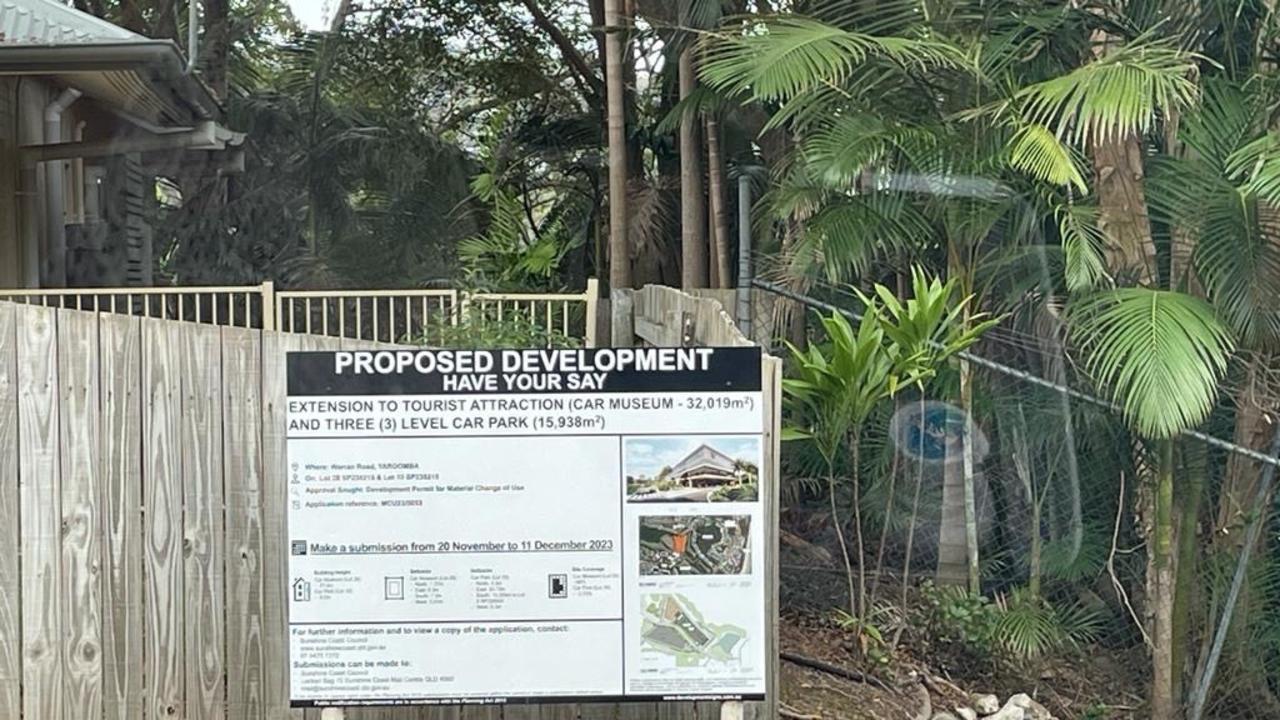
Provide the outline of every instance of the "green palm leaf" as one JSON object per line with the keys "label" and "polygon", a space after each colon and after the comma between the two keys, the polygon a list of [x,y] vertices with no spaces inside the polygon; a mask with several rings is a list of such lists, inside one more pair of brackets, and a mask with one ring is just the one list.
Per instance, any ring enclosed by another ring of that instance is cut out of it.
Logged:
{"label": "green palm leaf", "polygon": [[1097,223],[1097,208],[1084,205],[1071,205],[1056,208],[1055,212],[1064,256],[1064,274],[1068,290],[1078,291],[1096,288],[1106,281],[1108,276],[1103,250],[1106,245],[1106,236]]}
{"label": "green palm leaf", "polygon": [[1088,188],[1081,169],[1081,158],[1046,127],[1037,123],[1028,123],[1014,135],[1009,147],[1009,161],[1011,166],[1037,179],[1056,185],[1072,187],[1081,193],[1086,193]]}
{"label": "green palm leaf", "polygon": [[903,194],[883,192],[871,194],[842,196],[828,201],[804,224],[802,234],[793,252],[791,273],[796,276],[810,276],[821,273],[831,282],[849,282],[867,268],[872,261],[898,250],[912,246],[931,234],[931,229],[927,219]]}
{"label": "green palm leaf", "polygon": [[1212,410],[1229,355],[1234,346],[1231,334],[1206,302],[1187,294],[1143,288],[1120,288],[1090,295],[1073,306],[1072,336],[1084,354],[1086,367],[1100,385],[1108,388],[1135,429],[1148,438],[1166,438],[1203,422]]}
{"label": "green palm leaf", "polygon": [[1049,127],[1059,137],[1068,137],[1081,142],[1095,142],[1132,132],[1144,133],[1150,128],[1158,113],[1167,113],[1191,105],[1197,98],[1198,89],[1193,79],[1198,56],[1168,45],[1156,43],[1133,43],[1058,77],[1028,86],[1016,93],[1026,120]]}
{"label": "green palm leaf", "polygon": [[825,86],[837,86],[843,83],[857,67],[873,58],[885,58],[903,66],[930,67],[959,65],[962,59],[958,52],[947,43],[898,37],[869,35],[845,30],[802,17],[787,17],[752,26],[746,35],[726,34],[714,36],[709,42],[701,76],[712,87],[732,93],[748,93],[756,100],[783,101]]}

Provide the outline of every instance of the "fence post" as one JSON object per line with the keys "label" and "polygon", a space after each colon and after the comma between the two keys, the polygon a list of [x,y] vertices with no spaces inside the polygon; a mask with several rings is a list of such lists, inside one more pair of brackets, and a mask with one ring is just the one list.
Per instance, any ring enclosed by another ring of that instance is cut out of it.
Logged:
{"label": "fence post", "polygon": [[267,331],[274,331],[278,325],[278,315],[279,311],[276,305],[276,299],[274,286],[274,282],[270,280],[262,281],[260,290],[261,304],[262,330]]}
{"label": "fence post", "polygon": [[585,293],[586,308],[584,338],[585,347],[592,348],[597,347],[597,316],[599,296],[598,279],[594,278],[588,278]]}
{"label": "fence post", "polygon": [[462,325],[466,316],[469,311],[470,298],[468,293],[464,292],[460,292],[454,289],[454,302],[453,325],[456,327]]}
{"label": "fence post", "polygon": [[736,311],[738,327],[740,331],[748,340],[752,339],[751,266],[752,240],[750,221],[751,189],[749,177],[742,175],[738,181],[738,218],[739,240],[738,276],[736,294]]}

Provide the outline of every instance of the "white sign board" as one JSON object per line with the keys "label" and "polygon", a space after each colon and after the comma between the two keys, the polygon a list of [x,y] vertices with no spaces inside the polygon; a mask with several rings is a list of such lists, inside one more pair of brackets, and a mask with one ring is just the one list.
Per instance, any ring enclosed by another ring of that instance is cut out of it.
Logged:
{"label": "white sign board", "polygon": [[716,699],[763,699],[766,673],[766,523],[762,511],[762,441],[761,358],[758,348],[621,348],[582,350],[426,350],[290,353],[288,360],[288,492],[290,689],[293,706]]}

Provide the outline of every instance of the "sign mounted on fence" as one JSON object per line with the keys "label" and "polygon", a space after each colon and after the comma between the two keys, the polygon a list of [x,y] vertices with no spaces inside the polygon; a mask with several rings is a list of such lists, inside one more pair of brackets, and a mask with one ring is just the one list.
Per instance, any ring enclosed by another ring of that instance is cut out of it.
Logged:
{"label": "sign mounted on fence", "polygon": [[758,348],[622,348],[578,350],[406,350],[288,354],[289,626],[291,701],[293,706],[764,698],[766,676],[766,519],[763,514],[761,356]]}

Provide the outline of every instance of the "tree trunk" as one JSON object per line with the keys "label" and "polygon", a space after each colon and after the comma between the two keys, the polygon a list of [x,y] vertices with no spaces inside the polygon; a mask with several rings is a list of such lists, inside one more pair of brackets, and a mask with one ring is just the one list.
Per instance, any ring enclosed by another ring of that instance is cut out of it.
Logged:
{"label": "tree trunk", "polygon": [[[1252,505],[1256,498],[1257,485],[1261,468],[1256,461],[1232,452],[1228,457],[1218,510],[1216,534],[1224,538],[1231,546],[1238,547],[1240,537],[1250,514],[1258,509]],[[1233,441],[1238,445],[1262,451],[1266,448],[1270,435],[1270,425],[1267,420],[1265,379],[1267,355],[1253,355],[1246,366],[1244,380],[1236,398],[1236,415]]]}
{"label": "tree trunk", "polygon": [[[700,157],[701,151],[698,135],[698,119],[694,113],[687,113],[681,120],[679,138],[681,169],[681,206],[682,288],[689,289],[707,287],[707,254],[705,210]],[[693,49],[687,47],[679,56],[679,83],[681,100],[686,99],[696,86]]]}
{"label": "tree trunk", "polygon": [[964,519],[965,512],[963,463],[961,459],[948,457],[944,461],[942,472],[943,477],[942,496],[939,523],[938,554],[936,581],[938,585],[965,586],[968,580],[967,548]]}
{"label": "tree trunk", "polygon": [[628,22],[620,13],[621,0],[605,0],[606,44],[606,84],[609,170],[609,221],[610,289],[626,289],[631,287],[630,247],[628,237],[627,184],[627,155],[625,115],[622,27]]}
{"label": "tree trunk", "polygon": [[200,48],[200,65],[203,78],[220,100],[226,101],[228,91],[228,58],[230,43],[229,0],[204,0],[204,38]]}
{"label": "tree trunk", "polygon": [[1173,492],[1173,440],[1162,440],[1160,445],[1155,494],[1155,514],[1151,543],[1151,550],[1148,554],[1148,572],[1155,575],[1155,592],[1151,599],[1153,612],[1151,714],[1152,720],[1176,720],[1177,701],[1174,695],[1174,647],[1173,626],[1175,595]]}
{"label": "tree trunk", "polygon": [[975,461],[973,447],[974,426],[972,418],[973,392],[973,367],[963,359],[960,363],[960,389],[962,408],[965,415],[964,433],[962,451],[965,540],[968,585],[970,592],[975,595],[980,594],[981,586],[975,489]]}
{"label": "tree trunk", "polygon": [[858,632],[860,636],[865,628],[868,614],[866,574],[865,570],[866,558],[864,538],[860,507],[860,432],[854,431],[851,440],[851,496],[852,516],[855,530],[858,584],[857,604]]}
{"label": "tree trunk", "polygon": [[1192,608],[1196,606],[1198,545],[1199,537],[1197,530],[1207,468],[1207,448],[1202,442],[1182,442],[1180,449],[1181,482],[1175,495],[1177,554],[1175,565],[1175,582],[1172,619],[1174,646],[1172,650],[1173,697],[1183,698],[1184,678],[1190,678],[1194,669],[1190,651],[1196,626],[1192,621]]}
{"label": "tree trunk", "polygon": [[708,191],[713,243],[712,247],[715,260],[715,288],[731,288],[730,250],[729,245],[729,228],[726,211],[724,180],[725,172],[725,161],[721,148],[721,133],[718,120],[710,113],[705,120],[705,127],[708,155]]}
{"label": "tree trunk", "polygon": [[1143,148],[1139,137],[1134,132],[1117,138],[1109,138],[1094,145],[1092,153],[1100,211],[1098,225],[1107,238],[1104,254],[1110,271],[1122,285],[1153,286],[1157,280],[1157,257],[1150,226],[1144,186]]}

